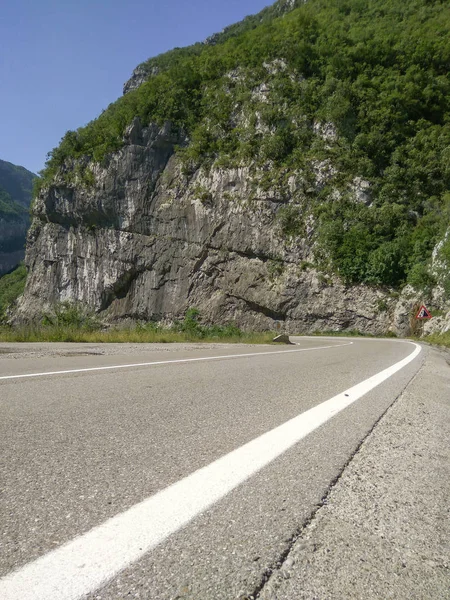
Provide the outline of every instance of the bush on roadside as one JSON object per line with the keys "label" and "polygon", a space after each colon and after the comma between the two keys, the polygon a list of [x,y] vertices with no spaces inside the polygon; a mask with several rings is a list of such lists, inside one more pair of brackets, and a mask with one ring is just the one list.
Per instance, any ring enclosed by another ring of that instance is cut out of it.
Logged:
{"label": "bush on roadside", "polygon": [[207,342],[238,343],[262,344],[271,342],[274,336],[273,332],[244,332],[232,324],[225,326],[210,326],[201,324],[199,311],[195,308],[187,311],[184,320],[176,322],[171,326],[166,326],[160,323],[151,321],[130,326],[124,324],[113,327],[105,328],[97,318],[88,310],[80,304],[62,303],[55,307],[51,313],[47,313],[39,323],[33,323],[12,327],[6,326],[0,327],[0,341],[15,342],[65,342],[108,343],[177,343],[202,341]]}
{"label": "bush on roadside", "polygon": [[67,301],[55,305],[52,312],[45,313],[41,320],[44,327],[54,327],[71,328],[86,331],[95,331],[101,329],[102,324],[90,310],[81,304]]}

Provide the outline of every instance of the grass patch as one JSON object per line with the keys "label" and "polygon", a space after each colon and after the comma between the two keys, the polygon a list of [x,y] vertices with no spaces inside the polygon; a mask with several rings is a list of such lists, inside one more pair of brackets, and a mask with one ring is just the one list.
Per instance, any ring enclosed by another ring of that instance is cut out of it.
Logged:
{"label": "grass patch", "polygon": [[420,339],[419,341],[424,341],[434,345],[442,346],[450,349],[450,330],[449,332],[438,334],[432,334]]}
{"label": "grass patch", "polygon": [[395,333],[391,331],[388,331],[381,334],[374,334],[362,331],[355,329],[350,330],[334,331],[320,331],[314,332],[307,335],[319,336],[323,336],[330,337],[328,336],[343,337],[355,337],[378,338],[395,338],[397,337]]}
{"label": "grass patch", "polygon": [[292,336],[300,336],[333,337],[353,337],[376,338],[397,338],[397,335],[391,331],[387,331],[380,334],[374,334],[366,332],[361,331],[356,329],[352,329],[348,330],[334,331],[335,330],[316,331],[311,333],[303,334],[289,334]]}
{"label": "grass patch", "polygon": [[318,336],[323,336],[330,337],[328,336],[343,337],[341,336],[350,337],[377,337],[372,334],[362,332],[356,329],[350,329],[352,330],[330,331],[316,331],[307,335]]}
{"label": "grass patch", "polygon": [[130,327],[118,326],[105,329],[103,325],[93,313],[80,304],[65,302],[54,307],[51,313],[44,314],[40,323],[31,323],[13,327],[5,325],[0,327],[0,342],[57,342],[100,343],[163,343],[208,342],[259,344],[270,343],[275,335],[270,332],[244,332],[234,325],[220,326],[210,326],[201,324],[199,311],[195,308],[188,309],[184,320],[176,321],[170,328],[155,322],[141,323]]}
{"label": "grass patch", "polygon": [[29,325],[16,327],[0,327],[0,342],[66,342],[89,343],[180,343],[187,342],[265,344],[272,342],[274,334],[269,332],[258,333],[254,332],[249,333],[229,328],[221,328],[220,332],[215,327],[204,328],[201,333],[194,331],[178,331],[166,328],[138,327],[128,329],[114,328],[103,330],[91,331],[73,326],[41,325]]}

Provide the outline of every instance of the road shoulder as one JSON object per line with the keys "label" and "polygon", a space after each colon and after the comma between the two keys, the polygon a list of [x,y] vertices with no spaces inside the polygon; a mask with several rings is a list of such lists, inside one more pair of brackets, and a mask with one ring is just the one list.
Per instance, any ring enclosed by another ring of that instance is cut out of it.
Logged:
{"label": "road shoulder", "polygon": [[272,574],[258,597],[264,600],[321,600],[341,598],[442,600],[450,598],[450,543],[449,492],[450,452],[448,444],[450,437],[450,353],[431,349],[421,370],[365,441],[324,502],[312,521],[303,531],[278,571]]}

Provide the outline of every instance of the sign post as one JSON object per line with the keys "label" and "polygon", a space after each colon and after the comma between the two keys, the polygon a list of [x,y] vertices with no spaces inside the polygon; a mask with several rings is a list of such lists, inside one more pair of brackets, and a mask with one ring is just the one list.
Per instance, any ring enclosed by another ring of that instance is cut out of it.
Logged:
{"label": "sign post", "polygon": [[424,330],[423,326],[425,321],[431,319],[432,315],[426,306],[423,303],[418,310],[415,320],[416,326],[413,327],[413,332],[420,335],[420,337],[423,336]]}
{"label": "sign post", "polygon": [[433,318],[430,312],[425,305],[422,305],[419,310],[418,315],[417,313],[416,319],[421,320],[425,320]]}

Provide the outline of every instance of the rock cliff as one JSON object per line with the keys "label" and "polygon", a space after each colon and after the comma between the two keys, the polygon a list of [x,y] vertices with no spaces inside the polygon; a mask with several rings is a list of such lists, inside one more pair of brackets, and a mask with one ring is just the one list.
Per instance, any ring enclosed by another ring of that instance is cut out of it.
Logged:
{"label": "rock cliff", "polygon": [[189,307],[197,306],[205,322],[233,322],[244,328],[265,329],[274,327],[274,321],[283,321],[288,330],[302,332],[349,329],[378,333],[392,329],[403,333],[416,297],[408,298],[411,307],[398,309],[398,300],[392,292],[361,285],[346,286],[336,277],[324,275],[311,267],[314,257],[313,235],[297,240],[286,240],[279,219],[280,210],[290,201],[275,190],[258,185],[264,174],[249,167],[200,169],[188,176],[183,170],[183,165],[174,153],[175,146],[186,143],[184,136],[169,124],[144,128],[136,118],[127,132],[125,147],[110,157],[106,166],[93,165],[96,185],[87,187],[80,184],[71,186],[57,181],[35,201],[33,223],[28,236],[27,264],[30,273],[25,294],[20,303],[20,315],[37,315],[59,301],[75,301],[89,306],[110,320],[127,318],[149,320],[181,318]]}
{"label": "rock cliff", "polygon": [[86,127],[67,133],[50,157],[39,184],[27,246],[28,283],[18,310],[19,318],[36,316],[62,300],[84,303],[107,319],[179,319],[191,307],[197,307],[204,321],[258,329],[272,328],[275,321],[283,321],[291,331],[356,329],[376,334],[391,330],[404,336],[416,327],[413,314],[424,301],[438,317],[422,328],[450,328],[450,173],[448,166],[450,104],[448,90],[449,17],[442,4],[419,0],[420,12],[401,0],[380,0],[375,4],[351,0],[344,6],[331,0],[284,0],[199,44],[170,52],[140,65],[125,89],[127,93]]}

